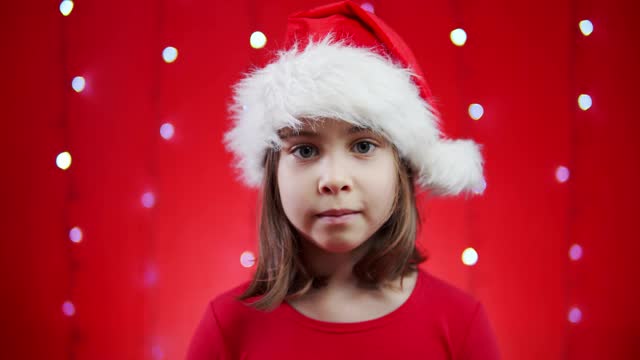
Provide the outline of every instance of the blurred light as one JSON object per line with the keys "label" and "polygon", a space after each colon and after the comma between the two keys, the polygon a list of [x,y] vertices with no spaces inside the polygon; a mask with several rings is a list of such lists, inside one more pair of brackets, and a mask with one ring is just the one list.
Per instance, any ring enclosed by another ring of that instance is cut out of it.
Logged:
{"label": "blurred light", "polygon": [[482,179],[482,181],[480,185],[473,188],[473,191],[474,193],[479,195],[484,193],[486,189],[487,185],[486,180],[484,179]]}
{"label": "blurred light", "polygon": [[166,140],[168,140],[172,138],[174,134],[174,126],[170,123],[164,123],[161,127],[160,129],[160,133],[162,137]]}
{"label": "blurred light", "polygon": [[162,349],[159,345],[153,345],[151,348],[151,354],[153,359],[156,360],[160,360],[164,358],[164,353]]}
{"label": "blurred light", "polygon": [[582,318],[582,313],[580,309],[576,307],[572,307],[569,312],[568,317],[568,319],[570,322],[575,324],[580,322]]}
{"label": "blurred light", "polygon": [[251,47],[255,49],[259,49],[263,48],[266,45],[267,39],[263,32],[258,31],[254,31],[250,37],[250,43]]}
{"label": "blurred light", "polygon": [[247,105],[242,105],[242,109],[243,113],[245,111],[247,111],[248,107]]}
{"label": "blurred light", "polygon": [[589,20],[583,20],[579,22],[579,27],[581,31],[584,36],[588,36],[593,32],[594,28],[592,22]]}
{"label": "blurred light", "polygon": [[571,246],[569,252],[569,256],[571,260],[576,261],[582,258],[583,252],[581,245],[575,244]]}
{"label": "blurred light", "polygon": [[56,164],[59,168],[63,170],[67,170],[70,167],[72,160],[70,153],[65,151],[57,155],[56,160]]}
{"label": "blurred light", "polygon": [[168,47],[167,47],[163,50],[162,55],[163,58],[166,63],[173,63],[176,59],[178,55],[178,50],[174,47],[170,46]]}
{"label": "blurred light", "polygon": [[148,264],[145,270],[143,277],[143,279],[145,287],[151,287],[157,284],[158,280],[158,274],[156,266],[152,264]]}
{"label": "blurred light", "polygon": [[585,111],[589,109],[592,105],[592,100],[590,96],[586,94],[580,94],[578,98],[578,103],[580,108]]}
{"label": "blurred light", "polygon": [[74,315],[75,313],[75,307],[71,301],[65,301],[62,307],[63,312],[65,315],[70,317]]}
{"label": "blurred light", "polygon": [[459,28],[452,31],[451,30],[450,37],[452,43],[458,46],[463,46],[466,42],[467,38],[467,34],[466,33],[463,29]]}
{"label": "blurred light", "polygon": [[473,266],[477,263],[478,259],[478,254],[475,249],[474,249],[470,247],[466,249],[465,249],[462,254],[462,261],[465,265],[469,266]]}
{"label": "blurred light", "polygon": [[82,241],[83,235],[82,231],[78,226],[74,227],[69,231],[69,237],[71,241],[75,243],[79,243]]}
{"label": "blurred light", "polygon": [[361,5],[361,8],[368,12],[373,13],[374,13],[374,8],[373,4],[369,3],[370,2],[366,2]]}
{"label": "blurred light", "polygon": [[243,267],[244,267],[248,268],[253,266],[255,262],[255,257],[253,253],[249,251],[246,251],[241,254],[240,261]]}
{"label": "blurred light", "polygon": [[482,105],[475,103],[470,105],[468,110],[469,114],[470,117],[475,120],[478,120],[483,116],[484,112]]}
{"label": "blurred light", "polygon": [[148,208],[152,208],[154,206],[155,202],[155,198],[153,193],[151,192],[147,192],[142,195],[141,201],[144,207]]}
{"label": "blurred light", "polygon": [[556,175],[556,180],[561,183],[568,181],[570,174],[570,172],[568,168],[564,166],[559,166],[556,170],[555,177]]}
{"label": "blurred light", "polygon": [[72,87],[75,91],[79,93],[83,91],[85,87],[86,83],[84,77],[81,76],[77,76],[73,78],[72,83]]}
{"label": "blurred light", "polygon": [[67,0],[65,0],[61,2],[59,6],[59,9],[63,16],[68,16],[71,12],[73,9],[74,5],[73,1]]}

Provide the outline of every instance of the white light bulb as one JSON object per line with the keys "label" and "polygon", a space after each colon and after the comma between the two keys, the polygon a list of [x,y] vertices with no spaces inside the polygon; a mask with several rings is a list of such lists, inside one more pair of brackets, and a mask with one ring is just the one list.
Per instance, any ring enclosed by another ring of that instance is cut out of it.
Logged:
{"label": "white light bulb", "polygon": [[477,263],[478,259],[478,254],[475,249],[474,249],[470,247],[466,249],[465,249],[462,254],[462,261],[465,265],[469,266],[473,266]]}
{"label": "white light bulb", "polygon": [[579,27],[581,31],[584,36],[588,36],[593,32],[594,28],[592,22],[589,20],[583,20],[579,22]]}
{"label": "white light bulb", "polygon": [[466,33],[463,29],[459,28],[454,30],[450,32],[450,38],[453,44],[457,46],[463,46],[466,42],[467,38],[467,34]]}
{"label": "white light bulb", "polygon": [[57,155],[56,160],[56,164],[59,168],[63,170],[67,170],[70,167],[72,160],[70,153],[65,151]]}
{"label": "white light bulb", "polygon": [[250,43],[251,47],[255,49],[259,49],[263,48],[266,44],[267,40],[265,34],[259,31],[255,31],[251,36],[250,39]]}
{"label": "white light bulb", "polygon": [[475,120],[478,120],[483,116],[484,112],[482,105],[474,103],[469,106],[468,111],[470,117]]}
{"label": "white light bulb", "polygon": [[59,6],[59,9],[63,16],[68,16],[71,12],[73,9],[74,5],[73,1],[69,0],[65,0],[61,2]]}
{"label": "white light bulb", "polygon": [[72,83],[72,87],[75,91],[79,93],[83,91],[86,85],[86,82],[83,76],[77,76],[73,78]]}
{"label": "white light bulb", "polygon": [[164,49],[162,54],[163,60],[167,63],[172,63],[176,60],[178,55],[178,51],[175,47],[169,46]]}
{"label": "white light bulb", "polygon": [[581,94],[578,98],[578,103],[580,108],[585,111],[592,107],[592,99],[589,95],[585,94]]}

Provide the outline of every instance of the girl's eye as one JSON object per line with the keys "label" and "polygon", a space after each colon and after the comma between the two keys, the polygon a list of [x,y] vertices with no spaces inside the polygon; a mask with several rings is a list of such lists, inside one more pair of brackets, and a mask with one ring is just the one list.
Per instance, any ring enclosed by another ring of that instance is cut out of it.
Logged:
{"label": "girl's eye", "polygon": [[293,150],[293,154],[297,156],[298,157],[305,159],[311,158],[317,152],[315,148],[311,146],[307,145],[303,145]]}
{"label": "girl's eye", "polygon": [[362,141],[360,142],[359,142],[354,145],[355,151],[361,154],[365,154],[369,153],[375,149],[376,145],[370,142],[366,141]]}

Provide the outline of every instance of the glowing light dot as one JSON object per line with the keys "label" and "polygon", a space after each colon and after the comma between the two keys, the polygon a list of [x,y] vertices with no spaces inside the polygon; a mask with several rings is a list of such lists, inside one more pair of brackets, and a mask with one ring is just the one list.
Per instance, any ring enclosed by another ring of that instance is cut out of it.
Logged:
{"label": "glowing light dot", "polygon": [[487,187],[487,183],[486,182],[483,178],[481,184],[478,185],[473,188],[473,192],[478,195],[483,194],[485,191]]}
{"label": "glowing light dot", "polygon": [[156,266],[152,264],[148,264],[144,272],[143,278],[144,284],[147,287],[151,287],[157,284],[158,280],[158,272]]}
{"label": "glowing light dot", "polygon": [[576,307],[572,307],[569,312],[568,317],[569,322],[576,324],[580,322],[582,318],[582,313],[580,309]]}
{"label": "glowing light dot", "polygon": [[62,310],[65,315],[70,317],[74,315],[76,310],[74,304],[70,301],[66,301],[63,303]]}
{"label": "glowing light dot", "polygon": [[463,46],[466,42],[467,38],[467,34],[466,33],[463,29],[459,28],[454,30],[450,32],[450,38],[453,44],[457,46]]}
{"label": "glowing light dot", "polygon": [[583,254],[583,251],[581,246],[577,244],[575,244],[571,246],[569,250],[569,256],[571,260],[575,261],[580,260]]}
{"label": "glowing light dot", "polygon": [[151,192],[147,192],[143,194],[141,199],[142,205],[146,208],[151,208],[154,206],[155,202],[155,197],[153,193]]}
{"label": "glowing light dot", "polygon": [[56,160],[56,164],[59,168],[63,170],[67,170],[70,167],[72,160],[70,153],[65,151],[57,155]]}
{"label": "glowing light dot", "polygon": [[255,257],[253,253],[249,251],[246,251],[241,254],[240,261],[242,266],[247,268],[252,267],[255,263]]}
{"label": "glowing light dot", "polygon": [[174,126],[170,123],[164,123],[160,128],[160,133],[163,138],[167,140],[171,139],[173,137],[174,133]]}
{"label": "glowing light dot", "polygon": [[558,166],[555,173],[556,179],[559,183],[562,183],[567,182],[570,176],[570,172],[568,168],[564,166]]}
{"label": "glowing light dot", "polygon": [[65,0],[61,2],[59,6],[59,9],[63,16],[68,16],[71,12],[73,9],[74,5],[73,1],[67,0]]}
{"label": "glowing light dot", "polygon": [[589,20],[583,20],[579,22],[579,27],[581,31],[584,36],[588,36],[593,32],[594,28],[592,22]]}
{"label": "glowing light dot", "polygon": [[81,76],[77,76],[73,78],[72,83],[72,87],[75,91],[79,93],[83,91],[85,87],[86,83],[85,78]]}
{"label": "glowing light dot", "polygon": [[78,226],[74,227],[69,231],[69,237],[71,241],[75,243],[79,243],[82,241],[83,235],[82,231]]}
{"label": "glowing light dot", "polygon": [[153,345],[151,349],[152,358],[155,360],[160,360],[164,358],[164,353],[161,347],[157,345]]}
{"label": "glowing light dot", "polygon": [[470,247],[464,250],[461,257],[464,264],[468,266],[473,266],[477,263],[478,259],[478,254],[475,249],[474,249]]}
{"label": "glowing light dot", "polygon": [[254,31],[250,37],[250,43],[251,47],[255,49],[259,49],[263,48],[266,44],[267,40],[265,34],[259,31]]}
{"label": "glowing light dot", "polygon": [[484,112],[482,105],[476,103],[469,105],[468,112],[470,117],[475,120],[478,120],[483,116]]}
{"label": "glowing light dot", "polygon": [[589,109],[592,105],[592,99],[589,95],[585,94],[581,94],[578,98],[578,103],[580,108],[585,111]]}
{"label": "glowing light dot", "polygon": [[164,49],[162,53],[163,60],[167,63],[172,63],[176,60],[178,55],[178,51],[175,47],[169,46]]}
{"label": "glowing light dot", "polygon": [[368,12],[373,13],[374,13],[374,8],[373,4],[366,2],[361,5],[361,8]]}

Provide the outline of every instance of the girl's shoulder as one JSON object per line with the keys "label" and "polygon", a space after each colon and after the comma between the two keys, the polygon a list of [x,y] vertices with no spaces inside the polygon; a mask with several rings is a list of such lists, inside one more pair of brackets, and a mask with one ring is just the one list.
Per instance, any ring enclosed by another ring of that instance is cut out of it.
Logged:
{"label": "girl's shoulder", "polygon": [[476,311],[480,303],[479,299],[474,295],[448,281],[425,270],[421,270],[421,284],[417,289],[419,293],[415,295],[424,303],[428,303],[429,306],[436,306],[443,309],[453,311],[464,311],[472,312]]}

